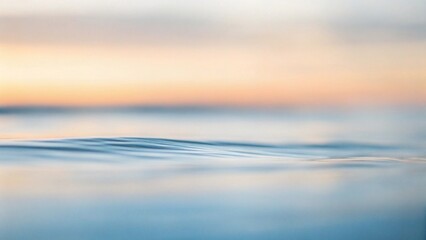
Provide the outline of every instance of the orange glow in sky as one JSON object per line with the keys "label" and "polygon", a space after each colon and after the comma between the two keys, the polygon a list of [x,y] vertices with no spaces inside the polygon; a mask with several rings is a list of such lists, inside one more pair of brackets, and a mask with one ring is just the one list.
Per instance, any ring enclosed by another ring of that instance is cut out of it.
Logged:
{"label": "orange glow in sky", "polygon": [[[28,104],[79,105],[152,104],[221,104],[254,105],[355,103],[366,101],[391,102],[421,102],[426,100],[426,88],[425,84],[426,70],[417,64],[423,53],[415,52],[423,46],[402,45],[395,49],[390,46],[378,47],[374,46],[361,48],[358,52],[345,52],[337,47],[327,46],[315,46],[305,50],[287,48],[283,46],[200,46],[196,47],[184,46],[143,46],[120,48],[108,46],[93,47],[87,46],[44,46],[0,45],[0,70],[0,103],[5,105]],[[402,54],[407,56],[402,59],[395,59]],[[365,60],[355,58],[360,54]],[[416,55],[418,59],[408,57]]]}
{"label": "orange glow in sky", "polygon": [[[216,5],[212,1],[207,9],[193,1],[177,6],[174,11],[164,11],[173,2],[165,1],[163,5],[142,1],[128,7],[112,0],[109,8],[101,8],[102,4],[94,0],[88,4],[81,1],[66,5],[45,0],[27,7],[17,4],[1,4],[0,19],[0,105],[111,105],[134,104],[285,105],[314,105],[376,103],[381,104],[426,103],[426,41],[417,26],[421,26],[423,13],[414,8],[409,11],[381,11],[380,4],[375,5],[365,1],[355,1],[343,6],[334,1],[322,0],[312,6],[300,3],[269,5],[261,1],[253,0],[249,4],[242,1]],[[407,6],[403,1],[395,0],[385,5],[399,9],[399,5]],[[374,15],[368,15],[364,8],[375,9]],[[232,11],[238,6],[242,7],[238,13]]]}

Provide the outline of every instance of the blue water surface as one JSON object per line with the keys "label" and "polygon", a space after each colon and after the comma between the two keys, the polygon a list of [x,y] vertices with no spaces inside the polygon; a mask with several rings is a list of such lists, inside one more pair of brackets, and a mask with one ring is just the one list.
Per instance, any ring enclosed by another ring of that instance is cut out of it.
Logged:
{"label": "blue water surface", "polygon": [[426,239],[426,113],[422,107],[400,108],[263,109],[186,107],[136,107],[79,109],[22,107],[18,108],[0,108],[0,239],[10,240],[34,239],[289,239]]}

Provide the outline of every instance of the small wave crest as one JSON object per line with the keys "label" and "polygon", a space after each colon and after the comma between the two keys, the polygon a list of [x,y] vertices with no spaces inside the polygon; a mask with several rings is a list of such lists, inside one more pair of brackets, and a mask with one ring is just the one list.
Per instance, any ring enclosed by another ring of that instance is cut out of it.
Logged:
{"label": "small wave crest", "polygon": [[392,146],[341,142],[318,144],[270,144],[251,142],[213,141],[199,141],[153,138],[123,137],[116,137],[112,138],[91,138],[21,141],[10,141],[0,143],[0,162],[5,163],[40,161],[62,161],[79,162],[83,161],[102,162],[115,162],[159,160],[184,161],[188,159],[207,159],[211,160],[228,158],[233,159],[249,158],[311,160],[331,159],[335,158],[372,157],[393,157],[415,152],[411,149]]}

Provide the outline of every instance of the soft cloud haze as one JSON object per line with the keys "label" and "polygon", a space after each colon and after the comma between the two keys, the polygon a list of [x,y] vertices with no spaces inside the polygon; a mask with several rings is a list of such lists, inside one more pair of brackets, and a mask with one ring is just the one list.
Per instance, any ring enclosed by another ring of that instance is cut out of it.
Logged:
{"label": "soft cloud haze", "polygon": [[336,104],[424,104],[426,100],[426,3],[417,0],[367,1],[349,1],[319,0],[307,2],[287,1],[129,1],[125,4],[121,1],[44,1],[0,2],[0,105],[31,104],[102,105],[139,104],[323,105]]}

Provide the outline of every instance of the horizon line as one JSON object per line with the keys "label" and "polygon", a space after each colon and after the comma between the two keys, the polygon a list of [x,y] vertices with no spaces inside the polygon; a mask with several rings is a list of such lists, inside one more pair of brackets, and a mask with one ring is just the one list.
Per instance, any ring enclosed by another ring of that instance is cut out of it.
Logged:
{"label": "horizon line", "polygon": [[397,108],[406,107],[421,108],[426,107],[426,103],[360,103],[356,104],[266,104],[262,105],[246,104],[111,104],[89,105],[75,105],[53,104],[14,104],[4,105],[0,104],[0,113],[30,110],[36,111],[75,110],[205,110],[223,110],[230,109],[228,110],[261,109],[275,109],[279,110],[304,109],[325,109],[327,108],[336,109],[366,108],[364,107],[377,108]]}

